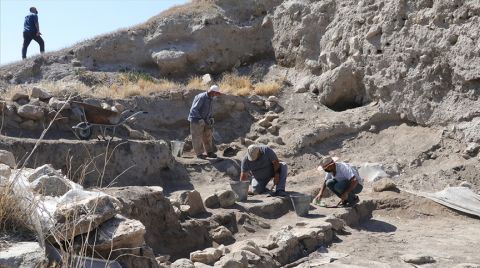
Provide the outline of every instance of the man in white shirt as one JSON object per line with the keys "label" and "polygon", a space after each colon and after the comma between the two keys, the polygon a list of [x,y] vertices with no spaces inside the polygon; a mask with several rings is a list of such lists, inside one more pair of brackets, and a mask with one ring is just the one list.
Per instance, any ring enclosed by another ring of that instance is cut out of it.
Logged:
{"label": "man in white shirt", "polygon": [[357,170],[349,164],[341,162],[335,162],[330,156],[325,156],[320,159],[320,165],[317,170],[321,171],[322,170],[326,172],[325,179],[318,194],[314,199],[319,203],[326,186],[340,198],[343,206],[352,206],[359,202],[357,194],[361,192],[363,188],[363,179],[359,175]]}

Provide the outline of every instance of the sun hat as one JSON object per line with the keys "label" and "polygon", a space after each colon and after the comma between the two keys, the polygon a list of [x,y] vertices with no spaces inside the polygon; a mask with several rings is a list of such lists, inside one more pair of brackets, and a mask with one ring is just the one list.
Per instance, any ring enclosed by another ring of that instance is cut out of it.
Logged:
{"label": "sun hat", "polygon": [[325,167],[334,161],[332,158],[333,157],[328,156],[324,156],[320,158],[319,163],[321,168],[324,168]]}
{"label": "sun hat", "polygon": [[208,92],[214,92],[221,93],[220,90],[220,89],[217,85],[213,85],[209,88]]}

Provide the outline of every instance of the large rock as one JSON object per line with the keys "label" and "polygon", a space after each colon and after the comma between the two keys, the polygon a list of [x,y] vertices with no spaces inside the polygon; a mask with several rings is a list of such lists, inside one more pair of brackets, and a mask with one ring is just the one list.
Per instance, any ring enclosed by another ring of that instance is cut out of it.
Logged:
{"label": "large rock", "polygon": [[53,168],[53,166],[49,164],[46,164],[36,168],[27,178],[29,182],[32,182],[43,176],[63,176],[61,170],[57,170]]}
{"label": "large rock", "polygon": [[280,264],[284,265],[288,263],[292,262],[300,258],[303,254],[303,250],[300,244],[298,238],[294,234],[291,226],[284,226],[277,232],[271,233],[267,239],[274,242],[278,246],[272,250],[273,255],[274,259],[278,261]]}
{"label": "large rock", "polygon": [[16,163],[14,155],[9,151],[4,150],[0,150],[0,163],[2,163],[10,167],[10,168],[14,168],[16,167]]}
{"label": "large rock", "polygon": [[[116,215],[116,216],[101,224],[94,233],[88,236],[88,245],[95,249],[98,252],[103,253],[107,258],[110,251],[125,248],[137,248],[143,246],[145,242],[144,237],[146,232],[145,227],[140,221],[126,218],[120,215]],[[85,236],[77,242],[84,243]]]}
{"label": "large rock", "polygon": [[267,197],[264,195],[258,195],[253,197],[261,202],[242,203],[238,203],[238,205],[243,207],[249,212],[261,217],[268,218],[277,218],[289,212],[292,207],[291,202],[289,198],[275,198]]}
{"label": "large rock", "polygon": [[44,118],[44,111],[42,107],[34,105],[28,104],[24,105],[23,105],[19,108],[18,109],[17,114],[23,118],[34,120],[40,120]]}
{"label": "large rock", "polygon": [[21,101],[27,103],[29,102],[29,97],[27,93],[23,92],[17,92],[12,96],[11,100],[15,102],[19,102]]}
{"label": "large rock", "polygon": [[248,266],[248,256],[250,255],[248,251],[240,251],[238,252],[232,252],[222,257],[219,261],[214,264],[214,267],[218,267],[237,268],[247,268]]}
{"label": "large rock", "polygon": [[211,236],[213,241],[217,242],[219,244],[225,244],[223,245],[229,244],[234,240],[232,232],[227,228],[223,226],[220,226],[215,229],[211,231]]}
{"label": "large rock", "polygon": [[68,180],[62,177],[54,175],[55,176],[43,175],[37,179],[32,182],[30,186],[33,190],[35,192],[45,196],[61,196],[68,192],[72,187]]}
{"label": "large rock", "polygon": [[18,243],[13,243],[7,246],[7,248],[3,248],[0,251],[0,267],[5,268],[23,268],[40,267],[44,267],[48,262],[45,255],[45,250],[36,242],[16,242]]}
{"label": "large rock", "polygon": [[51,98],[48,103],[50,107],[56,110],[59,110],[63,108],[65,110],[70,109],[71,107],[69,103],[65,101],[62,101],[55,98]]}
{"label": "large rock", "polygon": [[217,193],[217,194],[219,201],[221,207],[224,208],[229,207],[235,204],[236,200],[236,197],[234,192],[230,190],[226,190],[222,191]]}
{"label": "large rock", "polygon": [[180,194],[177,199],[178,202],[182,205],[187,205],[189,206],[188,211],[187,211],[190,216],[195,216],[202,213],[206,212],[206,210],[203,204],[201,196],[199,192],[195,190],[191,190],[193,191],[185,191]]}
{"label": "large rock", "polygon": [[121,208],[121,203],[114,197],[98,192],[88,192],[81,190],[72,190],[64,196],[62,198],[59,205],[54,214],[55,224],[54,229],[50,230],[57,240],[63,241],[84,233],[91,231],[99,226],[106,221],[114,217]]}
{"label": "large rock", "polygon": [[216,208],[220,207],[220,204],[219,199],[217,194],[212,194],[205,199],[204,203],[207,208]]}
{"label": "large rock", "polygon": [[193,262],[199,262],[210,265],[215,263],[221,256],[222,258],[222,251],[218,249],[214,248],[206,248],[208,249],[192,252],[190,254],[190,260]]}
{"label": "large rock", "polygon": [[167,75],[175,74],[184,67],[187,61],[187,54],[182,51],[167,50],[163,50],[152,54],[153,61],[157,64],[159,68],[161,73]]}
{"label": "large rock", "polygon": [[2,163],[0,163],[0,176],[2,176],[6,178],[9,178],[11,174],[11,168],[9,166]]}
{"label": "large rock", "polygon": [[195,268],[194,264],[193,263],[191,260],[182,258],[177,260],[171,264],[170,268]]}
{"label": "large rock", "polygon": [[405,262],[414,264],[419,265],[430,263],[434,263],[435,261],[435,259],[433,257],[425,255],[406,254],[401,256],[401,259]]}
{"label": "large rock", "polygon": [[46,100],[51,98],[53,96],[50,93],[45,90],[38,87],[33,87],[31,93],[31,98],[36,98],[42,100]]}
{"label": "large rock", "polygon": [[393,191],[398,190],[396,187],[396,185],[392,179],[388,178],[382,178],[382,179],[375,181],[373,185],[373,190],[376,192],[389,191]]}

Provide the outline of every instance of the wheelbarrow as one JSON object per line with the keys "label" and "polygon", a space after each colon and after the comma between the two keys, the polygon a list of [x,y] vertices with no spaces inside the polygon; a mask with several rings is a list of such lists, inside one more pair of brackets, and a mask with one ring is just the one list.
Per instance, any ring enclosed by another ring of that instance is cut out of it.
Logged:
{"label": "wheelbarrow", "polygon": [[[92,127],[99,127],[103,138],[105,139],[107,129],[111,128],[113,132],[112,137],[115,133],[115,128],[129,121],[133,121],[138,114],[147,114],[147,112],[143,111],[126,110],[122,112],[118,112],[106,109],[93,105],[81,102],[73,101],[71,103],[73,110],[78,112],[81,119],[81,122],[74,126],[72,128],[79,139],[88,140],[91,136],[93,132]],[[77,110],[73,107],[79,108]]]}

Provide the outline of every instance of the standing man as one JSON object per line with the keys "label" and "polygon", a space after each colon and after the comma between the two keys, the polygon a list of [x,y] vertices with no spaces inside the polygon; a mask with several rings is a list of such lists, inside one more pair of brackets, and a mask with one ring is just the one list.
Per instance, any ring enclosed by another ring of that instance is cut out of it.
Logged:
{"label": "standing man", "polygon": [[[204,159],[207,157],[214,158],[218,157],[213,151],[213,128],[214,120],[212,116],[212,104],[214,97],[221,95],[219,87],[213,84],[207,92],[201,93],[195,96],[189,113],[188,120],[190,123],[190,132],[191,130],[193,148],[196,154],[197,158]],[[202,153],[204,152],[208,153],[205,155]]]}
{"label": "standing man", "polygon": [[287,173],[287,165],[283,162],[279,162],[277,156],[273,150],[267,146],[253,144],[248,147],[247,152],[241,163],[241,168],[240,181],[247,181],[249,173],[251,172],[253,176],[250,193],[255,194],[260,194],[266,191],[266,187],[270,180],[273,178],[276,190],[272,195],[279,196],[286,196],[285,188]]}
{"label": "standing man", "polygon": [[359,202],[357,194],[361,192],[363,188],[363,179],[359,175],[357,170],[349,164],[341,162],[335,162],[330,156],[325,156],[320,159],[320,165],[317,170],[321,171],[322,170],[326,172],[324,183],[322,185],[318,194],[315,198],[316,202],[320,202],[322,196],[326,186],[340,198],[343,206],[352,206]]}
{"label": "standing man", "polygon": [[24,26],[23,36],[24,40],[22,50],[22,59],[26,59],[27,49],[32,39],[36,41],[39,44],[41,53],[44,53],[44,42],[40,35],[41,35],[39,26],[38,17],[38,12],[36,8],[31,6],[30,10],[30,14],[25,17]]}

